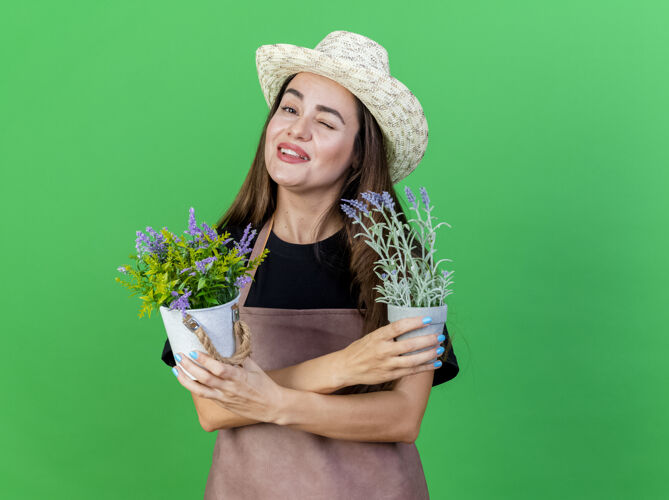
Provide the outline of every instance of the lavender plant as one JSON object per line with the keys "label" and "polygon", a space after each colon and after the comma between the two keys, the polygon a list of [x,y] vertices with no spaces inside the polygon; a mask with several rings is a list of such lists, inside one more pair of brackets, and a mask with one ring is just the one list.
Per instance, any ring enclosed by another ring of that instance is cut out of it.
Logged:
{"label": "lavender plant", "polygon": [[184,233],[192,238],[177,237],[165,227],[159,232],[148,226],[145,233],[136,231],[136,253],[128,256],[135,261],[135,267],[119,266],[117,270],[131,280],[114,279],[133,292],[131,296],[141,293],[142,306],[139,313],[140,318],[162,305],[169,306],[170,310],[179,309],[184,317],[185,310],[209,307],[226,303],[234,299],[251,280],[249,273],[259,266],[270,250],[266,249],[256,259],[250,260],[245,256],[252,251],[250,244],[257,231],[251,229],[251,223],[246,227],[240,241],[235,243],[231,249],[226,246],[232,239],[227,231],[219,236],[216,231],[203,222],[199,228],[194,215],[194,208],[190,207],[188,228]]}
{"label": "lavender plant", "polygon": [[[439,306],[445,304],[445,298],[454,292],[447,287],[453,283],[452,278],[454,271],[438,270],[439,264],[450,259],[444,259],[434,262],[436,231],[442,225],[451,226],[444,221],[433,227],[432,207],[425,187],[420,188],[422,208],[409,187],[405,187],[405,193],[411,210],[415,210],[416,218],[406,218],[409,224],[399,220],[393,199],[388,192],[384,191],[380,194],[372,191],[366,191],[360,195],[367,203],[357,200],[342,199],[340,206],[346,215],[354,220],[353,224],[359,224],[363,230],[354,236],[364,236],[367,244],[375,250],[379,257],[375,264],[374,272],[380,279],[382,283],[374,288],[380,294],[376,301],[399,306],[422,307]],[[420,256],[414,257],[413,252],[417,240],[420,244]],[[372,216],[373,212],[381,213],[384,219],[377,223]],[[425,213],[423,218],[421,214],[422,209]]]}

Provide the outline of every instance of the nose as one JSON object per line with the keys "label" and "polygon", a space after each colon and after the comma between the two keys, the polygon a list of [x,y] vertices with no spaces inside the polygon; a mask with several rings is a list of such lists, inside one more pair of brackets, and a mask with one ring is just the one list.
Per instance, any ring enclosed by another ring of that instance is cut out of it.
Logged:
{"label": "nose", "polygon": [[308,139],[310,133],[309,130],[308,120],[306,116],[301,116],[291,124],[288,130],[288,134],[293,137],[304,139]]}

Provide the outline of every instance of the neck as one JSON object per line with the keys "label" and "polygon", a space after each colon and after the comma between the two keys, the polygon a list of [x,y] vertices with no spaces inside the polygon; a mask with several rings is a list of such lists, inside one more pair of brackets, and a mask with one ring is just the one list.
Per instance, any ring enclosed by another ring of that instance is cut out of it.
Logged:
{"label": "neck", "polygon": [[316,234],[316,226],[323,215],[330,207],[334,201],[335,194],[325,195],[321,193],[310,195],[299,194],[287,190],[279,185],[277,189],[277,206],[274,216],[274,221],[272,230],[277,237],[289,243],[302,244],[310,244],[328,238],[341,229],[342,225],[341,220],[325,220],[320,235]]}

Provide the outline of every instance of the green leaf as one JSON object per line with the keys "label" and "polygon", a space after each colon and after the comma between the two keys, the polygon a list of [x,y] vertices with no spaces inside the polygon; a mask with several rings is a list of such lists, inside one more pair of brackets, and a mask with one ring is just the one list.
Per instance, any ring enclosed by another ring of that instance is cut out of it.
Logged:
{"label": "green leaf", "polygon": [[206,281],[205,277],[201,277],[198,282],[198,286],[197,290],[199,290],[203,288],[206,282]]}

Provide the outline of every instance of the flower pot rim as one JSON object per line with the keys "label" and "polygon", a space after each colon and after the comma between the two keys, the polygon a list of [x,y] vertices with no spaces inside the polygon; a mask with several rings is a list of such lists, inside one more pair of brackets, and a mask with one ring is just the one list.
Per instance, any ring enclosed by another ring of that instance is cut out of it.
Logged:
{"label": "flower pot rim", "polygon": [[[204,308],[189,309],[185,309],[185,312],[196,311],[207,311],[212,310],[218,308],[222,308],[231,304],[238,301],[241,295],[241,291],[238,290],[238,293],[233,299],[226,303]],[[159,309],[164,309],[168,311],[172,311],[167,307],[161,305]],[[173,310],[178,312],[177,308]]]}
{"label": "flower pot rim", "polygon": [[443,307],[449,305],[446,303],[434,306],[409,306],[393,304],[387,304],[388,307],[407,308],[414,308],[425,309],[430,308]]}

